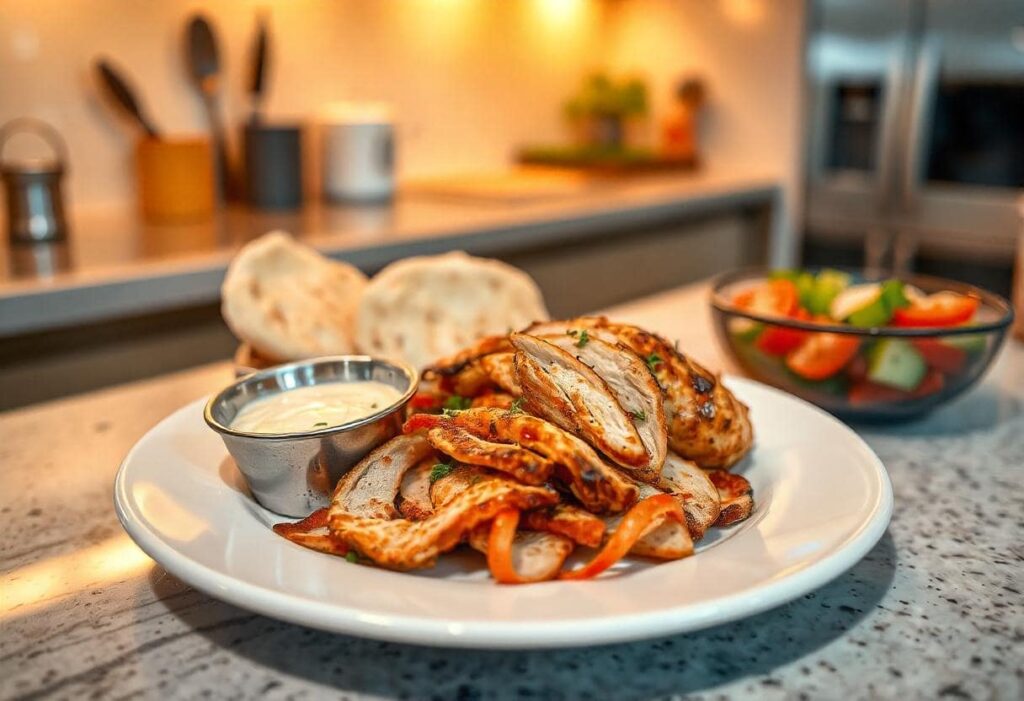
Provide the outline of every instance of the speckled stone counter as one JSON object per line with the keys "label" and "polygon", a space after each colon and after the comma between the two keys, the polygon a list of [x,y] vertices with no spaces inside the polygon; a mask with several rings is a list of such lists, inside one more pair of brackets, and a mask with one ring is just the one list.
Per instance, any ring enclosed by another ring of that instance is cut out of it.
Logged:
{"label": "speckled stone counter", "polygon": [[[864,560],[827,586],[783,607],[742,621],[693,634],[604,648],[515,653],[429,649],[360,640],[287,625],[216,601],[178,582],[136,549],[115,520],[110,492],[117,464],[134,441],[168,412],[230,380],[230,368],[219,365],[0,415],[0,698],[267,698],[552,699],[745,698],[1020,699],[1024,693],[1024,486],[1024,347],[1011,341],[981,387],[924,420],[891,428],[858,428],[887,466],[895,489],[896,509],[890,530]],[[696,286],[639,302],[614,313],[658,329],[712,366],[728,369],[711,336],[703,289]]]}

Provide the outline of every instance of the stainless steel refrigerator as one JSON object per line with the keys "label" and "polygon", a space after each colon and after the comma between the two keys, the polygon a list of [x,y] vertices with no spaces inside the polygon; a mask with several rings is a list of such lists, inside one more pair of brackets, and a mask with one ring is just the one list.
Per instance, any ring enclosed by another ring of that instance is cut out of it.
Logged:
{"label": "stainless steel refrigerator", "polygon": [[863,247],[867,266],[906,269],[921,255],[964,263],[979,262],[1011,265],[1021,222],[1021,206],[1024,189],[1024,0],[819,0],[811,4],[806,61],[807,72],[805,234],[809,242],[840,242]]}

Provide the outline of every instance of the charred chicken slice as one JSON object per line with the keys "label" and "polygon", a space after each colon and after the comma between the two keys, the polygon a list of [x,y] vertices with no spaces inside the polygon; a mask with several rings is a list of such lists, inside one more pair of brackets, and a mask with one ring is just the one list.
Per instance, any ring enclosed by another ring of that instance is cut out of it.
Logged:
{"label": "charred chicken slice", "polygon": [[742,476],[722,470],[708,470],[708,476],[719,492],[721,501],[721,512],[714,525],[721,527],[729,526],[747,519],[752,513],[754,504],[752,496],[752,488],[749,482]]}
{"label": "charred chicken slice", "polygon": [[422,461],[406,472],[402,479],[399,492],[398,509],[404,518],[415,521],[422,520],[429,517],[433,512],[433,505],[430,498],[430,475],[437,461],[434,457]]}
{"label": "charred chicken slice", "polygon": [[629,414],[647,453],[648,462],[645,466],[632,469],[633,474],[641,480],[652,484],[656,483],[667,452],[667,430],[662,393],[649,367],[632,351],[624,346],[607,342],[596,337],[590,337],[586,329],[569,329],[566,333],[542,337],[547,341],[570,353],[604,380],[622,408]]}
{"label": "charred chicken slice", "polygon": [[508,336],[490,336],[479,340],[471,346],[454,355],[439,360],[423,371],[424,378],[429,379],[436,377],[446,377],[454,375],[462,371],[466,366],[483,357],[494,353],[511,352],[513,349]]}
{"label": "charred chicken slice", "polygon": [[331,532],[327,525],[328,509],[325,507],[314,512],[303,520],[293,523],[287,522],[274,525],[273,529],[275,533],[295,543],[320,552],[338,555],[346,555],[349,549],[346,543]]}
{"label": "charred chicken slice", "polygon": [[374,450],[348,472],[337,485],[332,502],[338,508],[353,515],[379,519],[394,519],[400,514],[394,505],[404,474],[433,452],[428,441],[421,436],[403,435],[391,439]]}
{"label": "charred chicken slice", "polygon": [[718,491],[708,474],[691,461],[686,460],[669,451],[658,485],[660,489],[675,496],[681,500],[691,535],[695,540],[699,540],[718,518],[721,510],[720,496]]}
{"label": "charred chicken slice", "polygon": [[516,444],[541,455],[554,463],[556,480],[568,486],[573,495],[589,510],[598,513],[615,513],[625,510],[636,500],[638,489],[634,483],[619,471],[605,463],[589,445],[582,440],[542,419],[524,414],[494,409],[469,409],[448,417],[420,414],[410,418],[403,429],[407,432],[429,429],[448,423],[460,427],[485,440]]}
{"label": "charred chicken slice", "polygon": [[362,555],[387,568],[405,570],[432,566],[439,554],[452,549],[478,525],[492,520],[499,512],[509,509],[534,509],[558,502],[558,494],[548,488],[527,486],[471,468],[462,468],[471,473],[473,477],[463,482],[466,486],[444,500],[438,500],[437,489],[438,483],[452,478],[454,474],[437,480],[433,488],[435,509],[431,516],[422,521],[396,520],[387,521],[348,514],[341,505],[331,504],[328,522],[332,533]]}
{"label": "charred chicken slice", "polygon": [[706,469],[727,468],[739,461],[749,450],[753,443],[753,432],[746,407],[708,371],[681,353],[663,339],[634,326],[610,322],[605,317],[581,317],[562,321],[535,324],[526,331],[531,334],[557,333],[559,329],[587,329],[591,335],[607,341],[610,333],[648,363],[665,395],[665,410],[668,427],[668,443],[670,449]]}
{"label": "charred chicken slice", "polygon": [[477,363],[489,380],[505,392],[515,397],[521,396],[522,392],[516,375],[513,352],[503,352],[486,355],[480,358]]}
{"label": "charred chicken slice", "polygon": [[530,485],[540,485],[548,481],[554,466],[552,462],[524,448],[508,444],[486,441],[457,426],[443,424],[428,431],[427,438],[430,444],[439,451],[463,463],[491,468],[508,474],[520,482]]}
{"label": "charred chicken slice", "polygon": [[630,417],[620,405],[608,385],[592,370],[574,356],[555,345],[539,338],[522,334],[515,334],[510,338],[517,351],[515,358],[516,370],[527,411],[550,421],[564,429],[578,434],[618,464],[629,468],[644,468],[651,460]]}
{"label": "charred chicken slice", "polygon": [[522,515],[522,523],[525,528],[538,531],[543,531],[562,535],[579,544],[594,548],[600,546],[605,530],[604,521],[586,510],[567,504],[561,503],[550,507],[527,512]]}

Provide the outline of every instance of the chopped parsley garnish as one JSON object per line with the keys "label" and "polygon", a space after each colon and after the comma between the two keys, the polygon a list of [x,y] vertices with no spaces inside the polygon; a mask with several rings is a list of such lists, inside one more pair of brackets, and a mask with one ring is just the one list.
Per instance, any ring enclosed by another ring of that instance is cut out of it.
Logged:
{"label": "chopped parsley garnish", "polygon": [[584,329],[579,333],[576,345],[579,348],[583,348],[589,341],[589,335],[587,330]]}
{"label": "chopped parsley garnish", "polygon": [[459,411],[468,409],[471,407],[472,401],[470,398],[461,396],[456,394],[453,394],[447,398],[443,404],[444,410]]}
{"label": "chopped parsley garnish", "polygon": [[318,422],[313,425],[313,428],[323,427],[327,427],[328,426],[328,422]]}
{"label": "chopped parsley garnish", "polygon": [[647,364],[652,371],[655,371],[659,364],[663,363],[662,357],[656,353],[653,353],[645,358]]}
{"label": "chopped parsley garnish", "polygon": [[506,414],[510,416],[519,414],[523,412],[522,406],[523,400],[520,396],[512,402],[511,406],[507,410]]}
{"label": "chopped parsley garnish", "polygon": [[454,470],[454,463],[437,463],[432,468],[429,476],[429,480],[431,484],[448,475]]}
{"label": "chopped parsley garnish", "polygon": [[641,422],[646,421],[647,417],[645,411],[641,410],[635,410],[631,412],[631,414],[635,420]]}
{"label": "chopped parsley garnish", "polygon": [[346,561],[352,563],[356,563],[359,561],[359,557],[358,553],[353,550],[349,550],[345,556]]}

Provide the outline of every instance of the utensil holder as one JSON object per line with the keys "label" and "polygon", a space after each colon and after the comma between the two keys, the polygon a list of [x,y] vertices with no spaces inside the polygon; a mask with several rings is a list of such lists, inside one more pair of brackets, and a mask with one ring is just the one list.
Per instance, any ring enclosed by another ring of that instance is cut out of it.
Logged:
{"label": "utensil holder", "polygon": [[207,220],[214,213],[216,193],[212,152],[209,140],[198,137],[167,137],[159,139],[146,138],[139,141],[136,150],[136,157],[139,205],[144,218],[150,223],[187,223]]}
{"label": "utensil holder", "polygon": [[265,209],[297,209],[303,204],[302,137],[301,127],[297,125],[273,125],[249,123],[244,128],[244,153],[247,202],[254,207]]}

